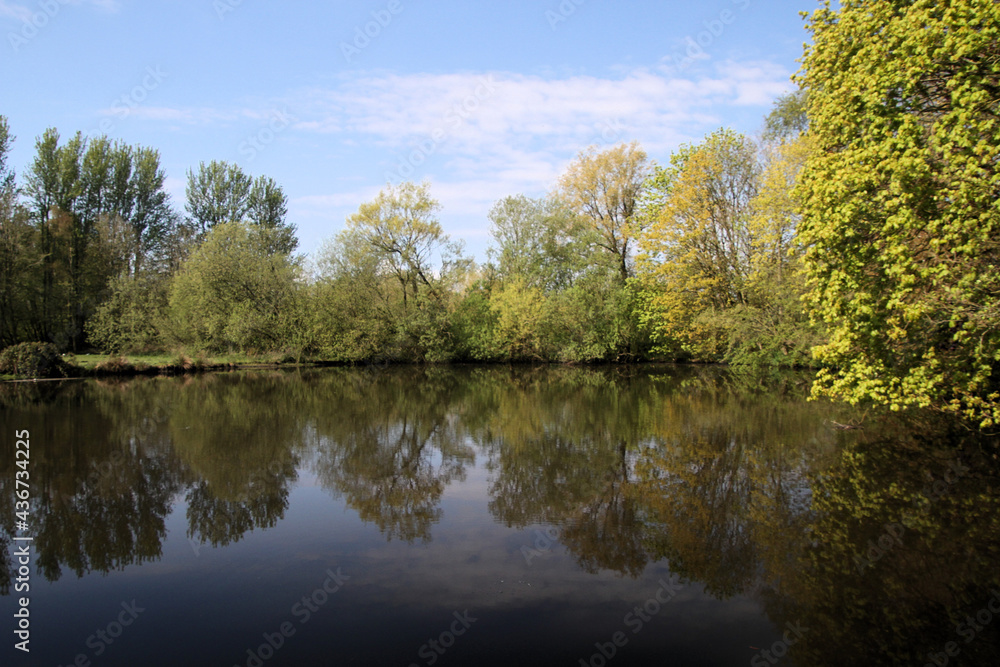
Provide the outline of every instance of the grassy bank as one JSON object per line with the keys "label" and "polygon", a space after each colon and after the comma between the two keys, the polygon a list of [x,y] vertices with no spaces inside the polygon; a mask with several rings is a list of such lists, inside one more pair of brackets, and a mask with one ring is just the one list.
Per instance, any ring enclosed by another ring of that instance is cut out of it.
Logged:
{"label": "grassy bank", "polygon": [[[202,353],[191,356],[184,354],[148,354],[118,355],[88,354],[73,355],[68,353],[63,356],[63,377],[88,377],[175,374],[201,371],[309,365],[314,362],[298,359],[291,355],[276,353],[260,355],[238,354],[228,354],[211,357]],[[29,375],[0,374],[0,381],[32,379]]]}

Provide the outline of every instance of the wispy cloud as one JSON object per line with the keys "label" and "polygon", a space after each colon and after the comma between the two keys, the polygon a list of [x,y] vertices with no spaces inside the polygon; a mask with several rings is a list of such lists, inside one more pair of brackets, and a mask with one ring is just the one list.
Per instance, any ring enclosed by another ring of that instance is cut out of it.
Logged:
{"label": "wispy cloud", "polygon": [[[585,147],[638,140],[652,156],[664,159],[682,143],[696,141],[722,123],[719,108],[761,106],[761,117],[775,97],[791,88],[788,69],[774,63],[722,61],[706,73],[678,73],[640,68],[606,77],[579,75],[557,77],[504,73],[399,74],[382,72],[341,75],[332,84],[288,91],[281,97],[226,109],[198,107],[142,107],[135,110],[136,117],[176,124],[228,125],[259,117],[276,107],[287,108],[296,120],[288,131],[310,137],[310,142],[328,142],[375,156],[385,174],[400,174],[401,163],[414,167],[402,176],[414,180],[430,179],[434,196],[441,201],[446,215],[464,219],[460,235],[473,240],[494,200],[520,192],[537,195],[551,188],[568,163]],[[337,225],[362,202],[374,197],[382,183],[341,188],[332,183],[331,190],[296,198],[289,204],[298,218]]]}
{"label": "wispy cloud", "polygon": [[[25,5],[5,0],[0,0],[0,16],[3,16],[16,19],[23,21],[30,21],[35,13],[43,11],[37,3],[33,5]],[[59,4],[78,5],[89,5],[97,7],[107,11],[117,11],[120,7],[118,0],[58,0]]]}
{"label": "wispy cloud", "polygon": [[22,5],[10,2],[6,0],[0,0],[0,16],[12,18],[24,21],[29,21],[33,13],[31,9]]}
{"label": "wispy cloud", "polygon": [[784,67],[765,62],[738,64],[727,61],[717,65],[715,75],[685,78],[640,68],[615,79],[585,76],[554,79],[518,74],[467,74],[369,75],[343,79],[336,87],[301,90],[292,104],[299,110],[299,130],[367,137],[373,145],[398,151],[443,131],[442,152],[458,156],[508,155],[513,152],[544,150],[550,154],[575,151],[607,134],[610,126],[622,140],[637,138],[651,150],[668,149],[702,134],[705,127],[718,121],[714,105],[768,105],[774,97],[789,88],[789,73]]}

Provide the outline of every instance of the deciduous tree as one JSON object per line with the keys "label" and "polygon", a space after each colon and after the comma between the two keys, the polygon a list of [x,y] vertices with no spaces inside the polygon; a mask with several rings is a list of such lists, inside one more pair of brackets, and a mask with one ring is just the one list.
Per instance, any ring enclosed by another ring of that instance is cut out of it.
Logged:
{"label": "deciduous tree", "polygon": [[176,343],[195,346],[207,346],[213,349],[270,350],[281,346],[292,339],[300,312],[297,287],[298,266],[285,254],[273,254],[262,240],[243,222],[217,224],[183,266],[171,284],[169,296],[170,332]]}
{"label": "deciduous tree", "polygon": [[753,203],[759,189],[760,171],[755,147],[749,139],[730,130],[720,130],[707,137],[702,145],[684,147],[672,156],[670,167],[660,175],[668,193],[656,219],[645,231],[643,238],[646,312],[656,340],[664,349],[677,344],[698,356],[718,354],[721,344],[718,333],[697,325],[696,318],[701,313],[728,309],[749,303],[748,285],[753,244],[750,222],[754,212]]}
{"label": "deciduous tree", "polygon": [[1000,421],[1000,176],[1000,4],[990,0],[951,0],[947,2],[844,0],[836,11],[827,3],[812,14],[809,27],[815,37],[803,60],[802,85],[809,90],[808,115],[816,148],[803,177],[804,216],[800,234],[806,248],[810,308],[830,329],[830,342],[817,350],[818,358],[828,365],[817,380],[815,391],[853,401],[874,401],[897,409],[909,406],[931,406],[963,414],[986,426]]}
{"label": "deciduous tree", "polygon": [[488,254],[494,264],[497,276],[502,280],[519,278],[531,285],[546,290],[555,290],[567,287],[581,270],[586,251],[581,235],[582,230],[578,219],[556,198],[531,199],[523,195],[512,195],[497,201],[489,212],[492,241]]}
{"label": "deciduous tree", "polygon": [[557,194],[578,215],[587,221],[594,233],[594,244],[612,255],[621,280],[625,282],[632,274],[632,256],[638,231],[637,226],[643,219],[635,217],[636,207],[649,172],[648,157],[636,141],[599,152],[596,147],[591,147],[581,153],[561,177]]}

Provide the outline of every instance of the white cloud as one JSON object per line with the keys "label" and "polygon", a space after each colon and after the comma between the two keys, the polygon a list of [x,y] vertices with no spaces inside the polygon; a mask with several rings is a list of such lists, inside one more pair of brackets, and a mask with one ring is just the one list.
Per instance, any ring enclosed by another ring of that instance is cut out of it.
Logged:
{"label": "white cloud", "polygon": [[[236,123],[262,117],[274,108],[284,108],[295,120],[288,131],[309,137],[310,143],[332,144],[363,155],[367,170],[404,180],[431,180],[433,194],[443,205],[442,215],[460,226],[449,231],[471,241],[485,233],[486,215],[495,200],[520,192],[534,197],[551,189],[562,171],[581,149],[593,144],[608,146],[637,139],[652,157],[662,161],[682,143],[696,141],[722,124],[723,108],[761,106],[761,118],[774,98],[791,88],[788,69],[772,63],[724,61],[709,74],[677,73],[637,68],[610,78],[581,75],[550,77],[509,73],[394,74],[384,72],[340,75],[332,85],[293,90],[271,100],[257,100],[228,110],[199,107],[136,107],[135,116],[155,121],[208,125]],[[385,180],[364,187],[356,182],[338,192],[339,186],[294,199],[289,205],[294,218],[313,228],[334,230],[363,202],[373,199]],[[410,165],[406,174],[399,171],[400,165]]]}
{"label": "white cloud", "polygon": [[723,63],[719,65],[714,76],[687,78],[638,69],[616,79],[582,76],[553,79],[521,74],[379,74],[343,78],[337,87],[299,91],[293,104],[302,120],[297,126],[300,130],[344,135],[401,154],[419,149],[481,161],[483,171],[496,169],[511,153],[545,153],[550,161],[592,143],[614,143],[638,138],[651,153],[670,150],[682,142],[697,138],[718,121],[717,105],[765,105],[790,87],[787,70],[771,63]]}
{"label": "white cloud", "polygon": [[0,16],[4,16],[24,21],[28,21],[31,19],[33,12],[30,8],[3,0],[0,0]]}
{"label": "white cloud", "polygon": [[752,106],[769,106],[778,96],[791,90],[793,85],[789,79],[790,75],[785,68],[765,61],[749,62],[740,63],[732,61],[727,61],[719,67],[727,79],[733,82],[733,88],[736,93],[736,98],[731,102],[735,105]]}
{"label": "white cloud", "polygon": [[[0,16],[4,16],[27,22],[32,20],[33,15],[40,12],[45,12],[36,3],[28,6],[5,0],[0,0]],[[116,0],[59,0],[59,4],[80,5],[91,5],[107,11],[117,11],[121,4]]]}

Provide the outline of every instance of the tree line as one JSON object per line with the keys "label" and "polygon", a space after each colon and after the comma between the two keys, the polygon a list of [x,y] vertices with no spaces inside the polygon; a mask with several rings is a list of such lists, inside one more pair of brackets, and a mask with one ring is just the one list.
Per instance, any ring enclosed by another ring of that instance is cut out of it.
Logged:
{"label": "tree line", "polygon": [[[53,128],[36,141],[36,154],[20,186],[9,168],[4,173],[2,342],[7,345],[27,340],[54,341],[61,349],[130,353],[181,347],[189,350],[263,352],[284,349],[328,360],[354,362],[378,358],[405,361],[608,361],[657,357],[800,364],[805,359],[799,333],[745,327],[747,340],[729,342],[725,331],[755,308],[778,317],[797,317],[802,309],[775,302],[799,294],[797,260],[786,252],[795,215],[790,204],[783,209],[768,190],[769,169],[782,178],[797,169],[782,147],[800,142],[786,133],[763,149],[747,137],[722,129],[698,145],[683,147],[667,168],[655,165],[637,143],[584,150],[562,175],[555,190],[540,199],[515,194],[497,201],[489,213],[492,239],[485,264],[477,264],[442,229],[429,183],[389,185],[359,209],[313,259],[296,255],[295,227],[287,222],[287,199],[280,185],[264,175],[253,179],[237,165],[214,161],[189,171],[183,215],[172,208],[157,150],[78,134],[64,143]],[[708,294],[684,296],[688,280],[712,285]],[[6,157],[11,140],[6,120],[0,120]],[[699,203],[700,192],[717,198]]]}
{"label": "tree line", "polygon": [[931,6],[909,0],[845,0],[837,11],[825,4],[807,19],[814,42],[806,48],[797,91],[778,99],[758,138],[722,129],[677,150],[664,165],[653,163],[637,143],[582,150],[545,197],[505,196],[490,210],[491,242],[486,263],[477,264],[441,229],[429,183],[389,185],[348,218],[346,226],[311,259],[296,255],[295,227],[287,222],[287,200],[280,186],[267,177],[252,178],[235,165],[214,161],[189,172],[184,215],[171,208],[156,150],[77,135],[63,145],[55,129],[36,140],[36,155],[20,185],[5,162],[12,136],[0,118],[0,342],[51,340],[63,348],[125,352],[180,347],[211,352],[282,350],[333,361],[619,361],[647,359],[722,361],[740,365],[821,365],[816,392],[840,398],[904,407],[935,406],[990,424],[1000,416],[998,247],[1000,130],[1000,6],[988,0],[953,0]]}
{"label": "tree line", "polygon": [[[235,219],[250,225],[268,253],[292,253],[297,245],[293,227],[286,222],[287,200],[279,184],[267,177],[252,179],[236,166],[214,161],[188,173],[186,216],[174,210],[164,186],[166,178],[157,150],[100,137],[88,139],[79,132],[63,143],[57,129],[49,129],[35,141],[35,154],[20,184],[7,161],[13,139],[6,118],[0,116],[0,342],[5,347],[23,341],[50,341],[63,350],[81,351],[93,347],[104,350],[153,348],[170,344],[159,318],[141,321],[154,313],[167,285],[178,275],[218,222]],[[135,307],[125,313],[115,305],[131,298]]]}

